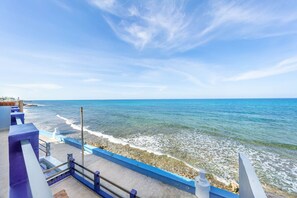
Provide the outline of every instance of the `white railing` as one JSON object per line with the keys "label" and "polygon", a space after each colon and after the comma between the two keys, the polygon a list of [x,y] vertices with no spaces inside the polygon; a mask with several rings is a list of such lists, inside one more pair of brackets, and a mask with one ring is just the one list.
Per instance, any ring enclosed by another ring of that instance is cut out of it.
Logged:
{"label": "white railing", "polygon": [[52,198],[53,196],[40,166],[36,156],[30,143],[28,140],[22,140],[21,143],[22,150],[25,164],[29,182],[32,195],[33,198]]}
{"label": "white railing", "polygon": [[240,186],[239,197],[242,198],[267,198],[267,197],[256,174],[254,169],[252,165],[249,160],[244,154],[240,153],[239,156],[239,188]]}
{"label": "white railing", "polygon": [[46,156],[50,156],[51,155],[50,150],[51,146],[50,142],[47,142],[41,139],[39,139],[39,150],[40,150],[46,154]]}
{"label": "white railing", "polygon": [[20,118],[17,117],[16,120],[17,125],[19,125],[23,124]]}

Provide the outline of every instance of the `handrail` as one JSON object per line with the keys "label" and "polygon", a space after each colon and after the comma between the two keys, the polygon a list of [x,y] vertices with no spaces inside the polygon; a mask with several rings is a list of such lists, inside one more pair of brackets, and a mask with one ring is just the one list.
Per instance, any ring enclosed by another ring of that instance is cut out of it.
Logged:
{"label": "handrail", "polygon": [[105,178],[101,176],[99,177],[101,178],[107,182],[111,184],[125,192],[129,194],[130,194],[130,191],[127,190],[120,186]]}
{"label": "handrail", "polygon": [[16,117],[16,121],[17,125],[19,125],[23,124],[20,118]]}
{"label": "handrail", "polygon": [[41,141],[45,143],[48,143],[44,140],[40,139],[38,140]]}
{"label": "handrail", "polygon": [[63,163],[57,166],[53,167],[49,169],[44,170],[43,173],[46,173],[56,169],[60,167],[68,164],[68,162],[64,162],[66,163]]}
{"label": "handrail", "polygon": [[60,171],[46,178],[47,182],[48,181],[58,176],[59,175],[63,174],[64,173],[65,173],[70,170],[68,167],[67,169]]}
{"label": "handrail", "polygon": [[45,148],[47,147],[39,143],[39,146],[41,146]]}
{"label": "handrail", "polygon": [[40,148],[38,149],[42,151],[45,153],[46,153],[46,151]]}
{"label": "handrail", "polygon": [[79,173],[84,177],[88,178],[90,181],[94,182],[93,178],[92,178],[80,171],[74,168],[75,171]]}
{"label": "handrail", "polygon": [[[109,189],[104,185],[100,183],[100,186],[104,188],[106,190],[110,192],[118,197],[122,197],[122,196],[110,189]],[[88,178],[90,181],[94,182],[94,180],[87,175],[80,171],[76,169],[74,169],[74,170],[84,177]],[[128,194],[130,193],[129,191]]]}
{"label": "handrail", "polygon": [[91,173],[94,174],[95,174],[95,172],[81,165],[76,162],[74,162],[74,163],[85,170],[86,170]]}
{"label": "handrail", "polygon": [[[43,149],[39,147],[40,148],[38,149],[42,151],[47,155],[45,156],[50,156],[50,142],[47,142],[41,139],[38,140],[44,143],[38,143],[40,144],[38,145],[42,147],[46,149],[44,151]],[[45,145],[42,144],[45,143]]]}
{"label": "handrail", "polygon": [[105,186],[101,184],[99,185],[104,188],[106,190],[110,192],[118,197],[122,197],[122,196],[118,194],[110,189],[109,189]]}
{"label": "handrail", "polygon": [[32,196],[33,198],[37,198],[41,197],[46,198],[52,198],[52,194],[50,189],[44,177],[44,175],[41,169],[38,161],[31,145],[28,140],[22,140],[21,142],[21,146],[25,164],[29,182],[31,190]]}
{"label": "handrail", "polygon": [[[131,194],[131,192],[122,187],[117,184],[115,184],[115,183],[100,175],[99,178],[100,178],[114,186],[128,194]],[[77,172],[84,177],[88,178],[90,181],[94,182],[94,179],[89,177],[89,176],[84,173],[83,172],[78,170],[74,168],[74,165],[71,169],[71,165],[70,167],[70,171],[72,168],[72,170]],[[95,172],[79,164],[72,159],[71,161],[70,159],[70,163],[72,163],[93,174],[97,174]],[[100,183],[100,187],[101,186],[110,192],[116,195],[117,196],[122,197],[110,189],[108,189],[108,188],[104,186]],[[140,197],[136,195],[135,197],[138,198]]]}

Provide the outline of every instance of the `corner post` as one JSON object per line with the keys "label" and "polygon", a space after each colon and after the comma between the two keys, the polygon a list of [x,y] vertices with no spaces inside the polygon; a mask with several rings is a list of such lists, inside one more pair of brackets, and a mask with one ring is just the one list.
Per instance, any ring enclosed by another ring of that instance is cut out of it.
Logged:
{"label": "corner post", "polygon": [[199,174],[195,179],[195,185],[196,189],[195,191],[195,195],[200,198],[209,198],[210,187],[210,183],[208,181],[205,176],[206,173],[205,170],[201,170],[199,173]]}
{"label": "corner post", "polygon": [[68,167],[70,170],[70,174],[73,175],[74,173],[74,165],[75,167],[74,160],[72,152],[71,154],[67,154]]}
{"label": "corner post", "polygon": [[46,156],[50,156],[50,143],[48,142],[46,142]]}
{"label": "corner post", "polygon": [[135,189],[132,189],[130,192],[130,198],[136,198],[137,192]]}
{"label": "corner post", "polygon": [[67,154],[67,155],[68,168],[70,168],[70,159],[74,158],[73,157],[73,154],[71,153],[69,154]]}
{"label": "corner post", "polygon": [[71,158],[70,161],[70,174],[73,175],[74,175],[75,171],[75,162],[74,164],[75,160],[76,159]]}
{"label": "corner post", "polygon": [[97,193],[100,189],[100,172],[98,171],[97,170],[94,174],[94,189]]}

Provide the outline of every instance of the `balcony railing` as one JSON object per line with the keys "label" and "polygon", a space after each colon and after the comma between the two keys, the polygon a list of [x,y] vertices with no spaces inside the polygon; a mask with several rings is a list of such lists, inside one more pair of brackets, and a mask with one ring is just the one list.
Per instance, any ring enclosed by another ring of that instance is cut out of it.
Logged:
{"label": "balcony railing", "polygon": [[129,195],[130,198],[140,198],[137,196],[137,192],[134,188],[130,191],[124,188],[104,177],[100,175],[99,171],[95,171],[95,172],[85,167],[78,163],[72,158],[72,154],[68,154],[68,162],[63,163],[57,166],[43,171],[44,174],[48,173],[57,169],[67,164],[68,164],[68,168],[65,169],[57,172],[53,174],[46,178],[47,181],[49,185],[51,185],[71,175],[73,177],[82,183],[96,193],[102,197],[109,198],[116,196],[114,197],[123,197],[123,195],[121,195],[117,192],[116,191],[109,188],[105,185],[100,182],[101,179],[124,193],[124,194]]}
{"label": "balcony railing", "polygon": [[21,146],[24,160],[30,186],[32,198],[41,198],[39,197],[48,198],[52,198],[52,194],[50,189],[46,181],[43,173],[40,166],[32,147],[29,141],[27,140],[22,140],[21,142]]}
{"label": "balcony railing", "polygon": [[47,155],[45,156],[50,156],[50,142],[47,142],[41,139],[39,139],[39,150],[45,153]]}

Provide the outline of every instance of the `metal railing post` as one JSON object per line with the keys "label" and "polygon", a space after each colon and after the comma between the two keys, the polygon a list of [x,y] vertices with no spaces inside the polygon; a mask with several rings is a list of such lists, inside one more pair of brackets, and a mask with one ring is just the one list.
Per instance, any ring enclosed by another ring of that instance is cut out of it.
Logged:
{"label": "metal railing post", "polygon": [[70,170],[70,174],[73,175],[74,175],[74,174],[75,169],[74,171],[75,166],[75,162],[74,164],[75,160],[73,157],[73,154],[67,154],[68,167]]}
{"label": "metal railing post", "polygon": [[100,172],[98,171],[97,170],[94,174],[94,189],[97,193],[100,189]]}
{"label": "metal railing post", "polygon": [[67,154],[67,155],[68,168],[70,168],[70,159],[74,158],[73,157],[73,154],[71,153],[72,154]]}
{"label": "metal railing post", "polygon": [[46,142],[46,156],[50,156],[50,143],[48,142]]}
{"label": "metal railing post", "polygon": [[70,159],[70,174],[73,175],[74,175],[75,169],[75,162],[74,164],[75,160],[76,159],[71,158],[73,159]]}
{"label": "metal railing post", "polygon": [[135,189],[132,189],[130,192],[130,198],[136,198],[137,192]]}

